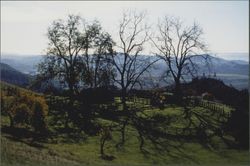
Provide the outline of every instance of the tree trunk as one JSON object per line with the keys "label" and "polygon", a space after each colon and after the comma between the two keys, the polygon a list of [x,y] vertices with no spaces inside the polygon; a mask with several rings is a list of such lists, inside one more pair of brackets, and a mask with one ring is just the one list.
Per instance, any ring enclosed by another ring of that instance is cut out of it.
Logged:
{"label": "tree trunk", "polygon": [[178,95],[176,96],[180,95],[180,79],[178,76],[175,80],[175,95]]}
{"label": "tree trunk", "polygon": [[121,144],[122,146],[125,142],[125,132],[128,121],[128,118],[126,118],[126,119],[123,123],[122,129],[121,132],[122,133]]}
{"label": "tree trunk", "polygon": [[143,150],[144,140],[143,136],[141,132],[139,132],[140,144],[140,150],[142,151]]}
{"label": "tree trunk", "polygon": [[122,101],[122,110],[125,111],[127,110],[126,99],[127,94],[126,93],[126,89],[122,89],[121,99]]}
{"label": "tree trunk", "polygon": [[8,113],[8,114],[10,121],[10,127],[14,127],[14,121],[12,116],[10,116],[12,115]]}
{"label": "tree trunk", "polygon": [[121,101],[122,99],[122,109],[124,114],[126,118],[124,122],[123,121],[123,125],[121,129],[121,141],[120,145],[123,145],[125,142],[125,131],[127,124],[128,120],[127,109],[126,99],[127,95],[126,90],[125,88],[122,88]]}
{"label": "tree trunk", "polygon": [[100,153],[102,157],[106,154],[104,154],[104,149],[105,139],[101,139],[100,144]]}
{"label": "tree trunk", "polygon": [[176,78],[175,81],[175,85],[174,94],[175,100],[177,104],[181,104],[182,100],[182,96],[181,87],[180,78]]}
{"label": "tree trunk", "polygon": [[73,117],[74,119],[73,114],[73,106],[74,94],[74,90],[73,83],[71,83],[70,80],[68,84],[69,88],[69,98],[70,96],[69,101],[67,108],[66,109],[68,110],[66,110],[65,129],[69,128],[69,125],[68,125],[70,121],[74,120]]}
{"label": "tree trunk", "polygon": [[66,110],[66,114],[64,126],[65,129],[68,129],[69,127],[68,122],[69,124],[69,115],[68,110]]}

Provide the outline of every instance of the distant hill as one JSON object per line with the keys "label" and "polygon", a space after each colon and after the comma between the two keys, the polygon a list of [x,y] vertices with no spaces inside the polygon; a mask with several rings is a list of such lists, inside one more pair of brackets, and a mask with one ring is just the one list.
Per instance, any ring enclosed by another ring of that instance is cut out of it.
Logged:
{"label": "distant hill", "polygon": [[[248,88],[249,72],[249,65],[248,61],[240,60],[228,60],[221,58],[209,55],[209,58],[210,64],[207,66],[204,59],[201,57],[197,57],[193,58],[193,62],[198,65],[198,76],[203,76],[203,72],[204,73],[206,77],[214,78],[214,75],[216,75],[216,79],[222,80],[225,84],[234,86],[235,88],[240,89]],[[158,61],[156,64],[154,69],[152,69],[151,74],[154,78],[156,80],[160,78],[166,71],[167,67],[164,61]],[[163,86],[167,82],[171,83],[171,80],[165,80],[159,82],[160,86]],[[190,81],[193,79],[192,78],[185,76],[186,81]]]}
{"label": "distant hill", "polygon": [[28,85],[31,78],[29,75],[22,73],[8,65],[9,64],[1,63],[0,64],[1,77],[1,81],[2,81],[16,85],[22,86],[26,86]]}
{"label": "distant hill", "polygon": [[23,73],[31,75],[35,75],[37,73],[37,69],[36,65],[41,61],[42,57],[42,55],[37,55],[21,56],[9,54],[5,54],[1,55],[1,62],[7,64],[11,66],[17,70]]}
{"label": "distant hill", "polygon": [[233,87],[228,86],[226,85],[221,81],[216,79],[208,78],[195,78],[190,82],[182,85],[182,89],[187,92],[191,90],[197,95],[200,95],[205,92],[208,92],[214,95],[215,98],[221,101],[226,104],[238,109],[244,109],[248,114],[249,106],[249,94],[247,90],[238,90]]}
{"label": "distant hill", "polygon": [[[248,67],[249,65],[247,61],[239,60],[227,60],[222,58],[216,57],[210,55],[209,58],[210,64],[210,72],[214,73],[215,72],[221,74],[233,74],[248,75]],[[198,64],[200,69],[201,69],[200,72],[208,73],[209,71],[204,64],[204,59],[200,57],[197,57],[193,59],[196,64]]]}
{"label": "distant hill", "polygon": [[229,60],[239,60],[247,62],[249,61],[249,53],[243,52],[231,52],[229,53],[218,53],[213,56],[217,56],[215,57],[219,56],[221,58]]}
{"label": "distant hill", "polygon": [[[226,53],[228,54],[222,53],[224,54],[209,55],[211,63],[209,70],[206,65],[203,64],[204,60],[198,56],[194,60],[199,67],[199,71],[198,75],[201,76],[205,73],[205,75],[209,77],[214,75],[216,72],[216,78],[224,81],[227,85],[231,85],[239,89],[248,88],[248,81],[249,77],[248,76],[249,70],[248,53]],[[3,54],[1,60],[2,62],[7,64],[11,66],[21,72],[26,74],[35,75],[37,74],[37,70],[36,66],[42,59],[42,55],[22,56],[15,55]],[[166,65],[164,61],[158,61],[149,73],[154,77],[155,83],[166,71]],[[160,86],[166,86],[166,81],[159,82]],[[187,78],[188,81],[192,79],[191,78]],[[156,57],[151,56],[155,59]],[[146,80],[143,82],[147,82]]]}
{"label": "distant hill", "polygon": [[[248,67],[249,65],[247,61],[239,60],[228,60],[221,58],[209,55],[208,56],[209,62],[210,62],[208,67],[205,62],[207,60],[203,59],[205,58],[199,57],[192,58],[193,62],[198,65],[199,72],[198,74],[202,75],[203,73],[208,74],[214,74],[214,72],[218,74],[233,74],[248,75]],[[157,66],[155,73],[159,75],[160,73],[165,71],[166,69],[166,65],[164,61],[158,61],[156,66]]]}

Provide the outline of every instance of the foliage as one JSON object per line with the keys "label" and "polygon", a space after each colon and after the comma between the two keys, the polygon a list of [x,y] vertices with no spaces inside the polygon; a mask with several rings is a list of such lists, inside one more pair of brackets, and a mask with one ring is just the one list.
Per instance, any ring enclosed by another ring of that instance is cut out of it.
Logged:
{"label": "foliage", "polygon": [[100,133],[100,153],[102,158],[105,159],[111,160],[115,158],[110,156],[109,156],[105,154],[104,150],[105,142],[109,140],[113,140],[112,139],[111,127],[109,126],[105,126],[101,128]]}
{"label": "foliage", "polygon": [[13,120],[14,119],[15,124],[30,124],[31,111],[29,107],[24,103],[22,103],[15,108],[14,109],[15,111],[14,116]]}
{"label": "foliage", "polygon": [[163,109],[164,108],[164,104],[166,101],[166,97],[163,93],[155,91],[154,93],[153,91],[153,94],[151,98],[151,104],[152,106],[156,106]]}
{"label": "foliage", "polygon": [[37,78],[38,82],[42,82],[46,80],[58,80],[62,87],[68,87],[71,96],[77,93],[82,88],[86,86],[91,87],[106,86],[111,83],[111,73],[113,73],[112,65],[110,65],[110,54],[113,52],[112,47],[114,43],[113,42],[110,35],[102,30],[101,24],[97,21],[90,23],[85,22],[80,16],[69,15],[67,20],[55,20],[48,29],[48,35],[49,45],[47,50],[47,54],[39,65],[38,68],[40,74]]}
{"label": "foliage", "polygon": [[46,130],[47,126],[46,121],[46,117],[48,113],[48,106],[43,98],[39,97],[37,97],[34,101],[32,108],[32,126],[34,127],[35,131],[42,133],[44,133]]}
{"label": "foliage", "polygon": [[46,125],[46,118],[48,110],[48,106],[43,96],[42,96],[31,91],[30,91],[13,86],[5,83],[1,83],[1,106],[3,114],[7,114],[9,116],[10,120],[10,126],[13,126],[12,127],[17,124],[24,125],[28,125],[32,126],[35,130],[43,133]]}

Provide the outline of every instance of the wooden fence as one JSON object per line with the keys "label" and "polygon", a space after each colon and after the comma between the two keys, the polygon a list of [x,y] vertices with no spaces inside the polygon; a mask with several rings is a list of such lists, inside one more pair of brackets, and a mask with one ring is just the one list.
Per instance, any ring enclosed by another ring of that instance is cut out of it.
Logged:
{"label": "wooden fence", "polygon": [[144,98],[133,96],[131,97],[129,97],[128,100],[129,101],[136,103],[145,104],[146,105],[150,105],[151,103],[149,98]]}
{"label": "wooden fence", "polygon": [[223,116],[225,116],[230,117],[231,111],[227,110],[229,109],[233,109],[227,106],[226,105],[211,101],[198,99],[195,99],[195,101],[193,101],[193,104],[197,105],[195,106],[200,106],[204,108],[206,108],[214,112],[215,112],[219,113],[218,112]]}

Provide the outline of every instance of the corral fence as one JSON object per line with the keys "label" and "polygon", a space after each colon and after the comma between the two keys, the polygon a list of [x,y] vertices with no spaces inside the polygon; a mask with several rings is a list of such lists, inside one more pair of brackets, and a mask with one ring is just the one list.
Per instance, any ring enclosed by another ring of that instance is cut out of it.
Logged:
{"label": "corral fence", "polygon": [[128,96],[128,101],[135,103],[137,103],[147,105],[151,105],[151,99],[149,98],[145,98],[134,96],[130,96],[129,98]]}
{"label": "corral fence", "polygon": [[189,97],[191,104],[193,104],[195,106],[199,106],[210,110],[217,113],[221,113],[219,114],[226,117],[230,117],[231,113],[231,111],[229,111],[234,109],[230,107],[221,103],[207,100],[203,100],[202,98],[198,97],[191,97],[190,99]]}

